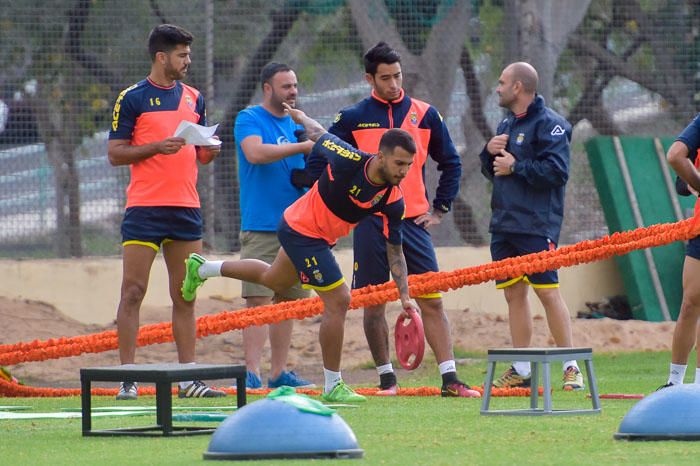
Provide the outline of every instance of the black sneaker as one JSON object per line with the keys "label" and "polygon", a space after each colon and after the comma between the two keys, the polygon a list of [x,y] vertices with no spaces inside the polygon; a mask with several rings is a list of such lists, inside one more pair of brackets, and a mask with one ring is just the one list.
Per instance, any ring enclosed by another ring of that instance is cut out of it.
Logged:
{"label": "black sneaker", "polygon": [[656,391],[660,391],[660,390],[676,385],[674,384],[670,382],[669,382],[657,388]]}
{"label": "black sneaker", "polygon": [[394,372],[386,373],[380,375],[380,382],[379,389],[375,395],[380,396],[396,396],[398,393],[398,385],[396,376]]}
{"label": "black sneaker", "polygon": [[227,395],[224,391],[215,389],[208,386],[202,381],[195,381],[184,388],[179,388],[178,393],[178,398],[194,398],[203,397],[207,398],[212,397],[224,397]]}

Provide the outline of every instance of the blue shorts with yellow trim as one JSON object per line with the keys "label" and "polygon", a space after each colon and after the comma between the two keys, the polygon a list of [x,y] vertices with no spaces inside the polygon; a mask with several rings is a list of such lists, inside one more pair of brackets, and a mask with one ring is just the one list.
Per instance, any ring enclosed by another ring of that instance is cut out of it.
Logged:
{"label": "blue shorts with yellow trim", "polygon": [[[518,256],[550,250],[556,249],[556,244],[548,238],[544,236],[512,233],[493,233],[490,246],[492,259],[495,261]],[[521,280],[524,280],[535,288],[554,288],[559,286],[558,275],[557,270],[545,271],[547,272],[515,277],[511,277],[505,280],[497,280],[496,287],[500,289],[507,287]]]}
{"label": "blue shorts with yellow trim", "polygon": [[344,278],[339,266],[331,251],[331,246],[324,239],[313,238],[303,235],[292,229],[282,217],[278,229],[278,237],[281,245],[296,268],[302,288],[320,291],[330,291],[344,283]]}
{"label": "blue shorts with yellow trim", "polygon": [[121,225],[122,245],[139,244],[151,247],[157,251],[162,243],[169,241],[195,241],[201,239],[203,230],[201,212],[200,208],[176,207],[169,206],[165,207],[138,206],[127,208]]}
{"label": "blue shorts with yellow trim", "polygon": [[686,255],[695,259],[700,260],[700,236],[698,236],[689,240],[686,247]]}
{"label": "blue shorts with yellow trim", "polygon": [[[390,272],[386,248],[386,238],[383,231],[384,226],[383,217],[372,215],[361,220],[353,232],[354,268],[352,287],[356,289],[371,285],[378,285],[390,280]],[[415,223],[413,218],[405,218],[402,224],[402,246],[409,275],[430,272],[435,272],[439,270],[434,249],[429,231]],[[441,298],[441,293],[431,293],[420,298]]]}

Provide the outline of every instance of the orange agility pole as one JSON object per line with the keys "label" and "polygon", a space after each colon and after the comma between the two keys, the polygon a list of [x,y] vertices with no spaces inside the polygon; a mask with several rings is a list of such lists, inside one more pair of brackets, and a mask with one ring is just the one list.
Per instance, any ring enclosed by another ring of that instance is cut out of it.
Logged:
{"label": "orange agility pole", "polygon": [[[13,383],[0,379],[0,395],[7,397],[57,397],[80,396],[81,388],[62,388],[34,387]],[[411,387],[398,389],[398,396],[441,396],[441,390],[437,387]],[[530,396],[530,388],[492,388],[492,397],[523,397]],[[118,392],[117,388],[93,388],[90,393],[94,396],[115,396]],[[371,388],[358,388],[354,391],[365,396],[375,396],[380,388],[375,387]],[[155,395],[155,386],[142,386],[138,388],[141,395]],[[272,389],[249,389],[245,392],[250,395],[267,395]],[[317,396],[321,395],[321,390],[305,389],[299,389],[295,391],[308,395]],[[229,394],[235,394],[235,389],[218,387]],[[483,387],[471,387],[476,390],[483,394]],[[177,388],[173,387],[173,394],[177,394]],[[543,394],[541,386],[538,393]]]}
{"label": "orange agility pole", "polygon": [[[563,247],[557,250],[541,252],[447,272],[433,272],[409,277],[409,286],[412,297],[440,291],[446,291],[484,282],[597,261],[617,255],[623,255],[635,250],[664,245],[676,241],[690,239],[700,234],[700,223],[697,217],[674,223],[659,224],[605,236],[596,240],[589,240]],[[289,319],[302,319],[323,313],[322,303],[318,297],[300,300],[203,316],[197,319],[197,336],[201,337],[244,328],[249,326],[273,323]],[[24,362],[39,361],[118,349],[117,331],[107,331],[96,334],[19,343],[0,346],[0,365],[10,365]],[[398,299],[398,291],[392,281],[384,284],[353,290],[351,305],[353,309],[379,304]],[[147,325],[140,328],[137,344],[142,346],[173,341],[171,322]]]}

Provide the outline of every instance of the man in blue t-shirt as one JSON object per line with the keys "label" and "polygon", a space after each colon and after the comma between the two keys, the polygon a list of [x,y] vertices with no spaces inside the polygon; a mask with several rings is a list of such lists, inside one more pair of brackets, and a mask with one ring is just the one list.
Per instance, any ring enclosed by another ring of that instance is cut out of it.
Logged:
{"label": "man in blue t-shirt", "polygon": [[[239,113],[235,123],[234,132],[237,147],[240,190],[240,202],[242,218],[240,237],[241,245],[241,258],[257,259],[270,263],[274,260],[280,247],[276,231],[284,210],[304,194],[305,190],[294,186],[291,181],[292,169],[304,169],[305,157],[311,150],[313,143],[303,137],[303,130],[284,111],[283,102],[295,107],[298,92],[296,75],[288,65],[277,63],[269,63],[261,71],[263,98],[262,104],[248,108]],[[312,383],[299,377],[292,371],[286,371],[287,359],[294,321],[289,320],[268,326],[252,326],[243,330],[245,361],[248,369],[247,386],[253,388],[261,388],[260,368],[263,348],[269,332],[271,351],[271,369],[267,386],[274,388],[284,385],[298,387],[311,387]],[[276,296],[272,290],[254,283],[242,282],[242,297],[246,299],[246,307],[252,307],[270,304],[273,300],[281,301],[308,297],[308,292],[297,285]]]}
{"label": "man in blue t-shirt", "polygon": [[[673,336],[671,361],[667,383],[660,388],[683,384],[690,353],[700,339],[700,328],[698,324],[700,320],[700,257],[700,237],[696,237],[689,240],[687,245],[682,277],[683,289],[683,299]],[[688,190],[697,197],[700,190],[700,173],[697,168],[700,158],[696,156],[700,147],[700,115],[699,113],[678,137],[668,150],[667,157],[669,163],[678,175],[688,186]],[[700,384],[700,350],[698,354],[694,382]]]}

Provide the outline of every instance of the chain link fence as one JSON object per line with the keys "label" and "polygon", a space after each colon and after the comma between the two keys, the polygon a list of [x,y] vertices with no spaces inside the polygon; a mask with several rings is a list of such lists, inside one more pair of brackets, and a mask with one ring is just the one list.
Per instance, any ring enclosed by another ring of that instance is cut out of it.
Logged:
{"label": "chain link fence", "polygon": [[[463,180],[453,213],[434,233],[436,245],[488,245],[490,185],[479,171],[478,154],[502,117],[494,91],[501,69],[512,61],[527,60],[537,68],[541,79],[540,92],[551,106],[568,118],[575,128],[562,243],[571,243],[608,233],[583,146],[586,139],[597,134],[676,135],[695,114],[700,98],[700,3],[692,1],[596,0],[415,0],[240,0],[149,0],[26,0],[19,2],[0,0],[0,154],[0,257],[60,257],[118,254],[128,168],[110,166],[105,154],[114,101],[121,90],[144,78],[151,68],[145,40],[154,25],[167,22],[180,25],[193,32],[192,63],[186,81],[206,95],[209,124],[219,123],[223,150],[216,162],[200,169],[199,188],[203,206],[206,248],[218,252],[237,251],[240,214],[233,124],[238,111],[261,100],[258,77],[262,65],[273,60],[287,63],[296,70],[300,86],[300,107],[327,127],[338,110],[368,96],[361,59],[364,50],[383,39],[401,52],[405,87],[409,95],[431,102],[443,115],[463,161]],[[437,172],[433,164],[426,169],[429,192],[434,192]]]}

